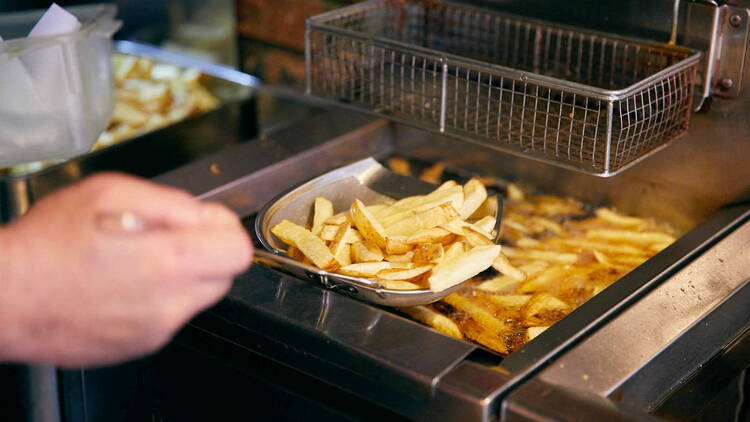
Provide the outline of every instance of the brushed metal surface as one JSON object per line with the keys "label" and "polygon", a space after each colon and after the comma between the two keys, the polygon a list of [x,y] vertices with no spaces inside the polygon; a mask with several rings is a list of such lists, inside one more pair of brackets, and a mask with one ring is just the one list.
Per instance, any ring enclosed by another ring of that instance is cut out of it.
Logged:
{"label": "brushed metal surface", "polygon": [[[475,346],[424,328],[419,324],[392,313],[317,287],[311,283],[255,265],[246,273],[239,277],[225,300],[191,324],[260,354],[323,380],[328,383],[417,419],[430,409],[447,410],[437,392],[445,377],[474,350]],[[486,372],[491,386],[497,385],[504,376],[482,366],[475,375]],[[469,402],[481,408],[487,387],[474,394],[466,392]],[[433,420],[451,420],[444,415]],[[483,376],[477,376],[477,382],[482,385]]]}

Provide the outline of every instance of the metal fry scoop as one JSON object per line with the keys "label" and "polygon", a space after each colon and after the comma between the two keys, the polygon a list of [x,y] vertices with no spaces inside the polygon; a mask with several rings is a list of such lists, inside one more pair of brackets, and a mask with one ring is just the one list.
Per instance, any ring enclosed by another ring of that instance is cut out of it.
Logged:
{"label": "metal fry scoop", "polygon": [[[256,231],[261,244],[271,252],[256,251],[256,258],[273,261],[297,276],[319,282],[326,288],[346,294],[360,300],[381,305],[397,307],[421,305],[434,302],[458,289],[464,282],[442,291],[434,291],[429,289],[411,290],[401,290],[387,289],[376,281],[364,278],[348,276],[322,270],[290,258],[284,252],[288,246],[271,233],[271,228],[285,219],[303,226],[309,222],[315,198],[321,196],[331,201],[336,212],[349,209],[356,198],[368,205],[379,204],[388,204],[405,197],[430,193],[436,186],[411,177],[394,173],[384,167],[371,157],[332,171],[303,184],[269,202],[260,212],[256,220]],[[496,216],[495,232],[499,233],[501,211]],[[498,204],[497,209],[502,210],[502,204]]]}

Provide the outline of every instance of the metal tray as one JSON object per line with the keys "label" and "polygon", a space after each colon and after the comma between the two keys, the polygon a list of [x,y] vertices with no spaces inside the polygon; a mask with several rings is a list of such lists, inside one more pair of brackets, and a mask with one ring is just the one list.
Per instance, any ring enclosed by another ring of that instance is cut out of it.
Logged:
{"label": "metal tray", "polygon": [[[256,252],[258,258],[265,258],[276,262],[297,276],[319,282],[325,287],[367,302],[395,307],[421,305],[434,302],[461,287],[463,283],[439,292],[427,289],[413,290],[399,290],[387,289],[375,281],[364,278],[347,276],[326,271],[307,265],[288,257],[284,252],[287,246],[271,233],[271,227],[285,219],[300,225],[307,225],[310,219],[310,213],[316,197],[322,196],[332,201],[335,212],[348,209],[356,198],[367,204],[378,203],[391,203],[404,197],[429,193],[435,189],[435,185],[410,177],[394,173],[384,167],[371,157],[344,167],[332,171],[299,186],[269,202],[259,213],[256,220],[256,233],[262,245],[275,255],[267,254],[260,251]],[[498,223],[500,218],[496,216]]]}
{"label": "metal tray", "polygon": [[0,175],[0,223],[7,222],[24,213],[34,201],[56,189],[74,182],[97,171],[121,171],[144,177],[154,177],[223,148],[253,139],[258,133],[258,120],[255,94],[262,86],[257,78],[225,66],[205,62],[162,50],[155,47],[124,41],[116,41],[113,49],[118,52],[151,58],[157,61],[185,67],[196,67],[207,77],[202,81],[208,90],[219,98],[220,103],[217,109],[196,115],[154,131],[139,135],[116,144],[53,164],[30,169],[24,173]]}
{"label": "metal tray", "polygon": [[620,172],[685,134],[689,123],[696,69],[701,53],[682,47],[632,39],[510,15],[464,5],[432,0],[371,0],[313,17],[307,22],[306,43],[307,92],[425,128],[496,149],[606,178]]}

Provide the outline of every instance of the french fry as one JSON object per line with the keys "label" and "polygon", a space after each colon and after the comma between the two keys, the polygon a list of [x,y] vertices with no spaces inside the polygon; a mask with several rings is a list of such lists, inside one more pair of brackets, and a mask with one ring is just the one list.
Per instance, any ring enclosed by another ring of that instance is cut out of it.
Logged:
{"label": "french fry", "polygon": [[399,280],[394,280],[380,279],[376,281],[378,281],[384,288],[392,290],[416,290],[421,289],[419,285],[407,281]]}
{"label": "french fry", "polygon": [[423,170],[419,177],[423,181],[434,184],[438,184],[444,171],[445,167],[442,162],[438,162],[433,165]]}
{"label": "french fry", "polygon": [[487,198],[487,192],[483,184],[478,179],[472,179],[464,185],[464,200],[461,208],[456,208],[459,210],[461,217],[465,220],[474,213]]}
{"label": "french fry", "polygon": [[443,190],[454,187],[459,186],[454,180],[448,180],[439,186],[436,190],[437,191]]}
{"label": "french fry", "polygon": [[439,227],[418,230],[407,238],[407,243],[414,245],[414,244],[437,243],[443,244],[448,242],[455,238],[455,235],[449,231]]}
{"label": "french fry", "polygon": [[366,239],[374,242],[378,247],[383,248],[386,246],[386,232],[382,225],[374,218],[361,201],[357,199],[353,204],[350,211],[351,217],[360,234]]}
{"label": "french fry", "polygon": [[644,254],[640,256],[626,255],[612,256],[610,259],[615,262],[621,264],[627,264],[629,267],[634,268],[640,265],[648,260],[648,256]]}
{"label": "french fry", "polygon": [[524,281],[527,277],[526,273],[512,265],[512,264],[505,255],[501,252],[496,259],[492,262],[492,267],[499,272],[512,278],[519,281]]}
{"label": "french fry", "polygon": [[414,254],[412,258],[414,263],[426,263],[435,264],[441,262],[443,259],[445,254],[443,245],[440,243],[424,243],[416,246],[414,250]]}
{"label": "french fry", "polygon": [[137,128],[142,126],[147,122],[148,118],[147,114],[131,104],[123,102],[116,102],[115,107],[112,113],[112,119],[111,117],[112,124],[122,123],[130,127]]}
{"label": "french fry", "polygon": [[333,240],[336,241],[342,241],[346,243],[351,244],[364,241],[357,230],[352,227],[351,223],[348,222],[341,225]]}
{"label": "french fry", "polygon": [[311,231],[314,235],[319,235],[320,231],[322,230],[324,222],[329,218],[333,216],[333,207],[332,203],[328,200],[322,197],[317,197],[314,202],[313,219],[313,223]]}
{"label": "french fry", "polygon": [[305,258],[304,254],[298,249],[294,246],[290,245],[287,250],[286,252],[288,256],[294,259],[296,259],[302,262]]}
{"label": "french fry", "polygon": [[595,249],[592,251],[596,260],[605,266],[619,270],[627,270],[629,267],[625,265],[618,264],[612,261],[603,253]]}
{"label": "french fry", "polygon": [[460,294],[455,293],[446,296],[443,300],[458,310],[465,312],[471,318],[476,322],[496,335],[510,331],[510,327],[498,318],[489,310]]}
{"label": "french fry", "polygon": [[543,232],[547,230],[555,234],[559,234],[563,233],[563,229],[560,224],[551,220],[547,218],[541,217],[534,217],[531,221],[535,228],[537,233]]}
{"label": "french fry", "polygon": [[530,295],[505,295],[487,294],[482,297],[494,304],[502,308],[519,308],[527,304],[527,302],[533,297]]}
{"label": "french fry", "polygon": [[498,213],[498,199],[496,195],[494,195],[486,198],[484,202],[479,206],[469,218],[470,219],[480,219],[486,217],[490,217],[494,218]]}
{"label": "french fry", "polygon": [[368,211],[377,219],[378,218],[387,210],[389,206],[385,204],[379,204],[377,205],[371,205],[367,206]]}
{"label": "french fry", "polygon": [[480,246],[493,245],[493,242],[489,239],[487,234],[483,233],[471,225],[466,225],[462,229],[463,236],[469,244],[473,247]]}
{"label": "french fry", "polygon": [[450,202],[447,202],[440,205],[440,206],[443,210],[448,220],[456,218],[460,218],[460,214],[459,213],[453,206]]}
{"label": "french fry", "polygon": [[600,283],[594,285],[592,295],[594,296],[598,294],[605,289],[608,285]]}
{"label": "french fry", "polygon": [[583,250],[592,250],[596,249],[602,252],[610,254],[641,255],[643,254],[643,249],[630,245],[609,243],[601,241],[593,241],[580,238],[560,238],[558,239],[551,239],[550,242],[556,245],[566,246]]}
{"label": "french fry", "polygon": [[527,328],[525,337],[525,341],[528,342],[532,340],[540,334],[549,328],[549,326],[533,326]]}
{"label": "french fry", "polygon": [[487,280],[480,283],[477,287],[480,290],[492,293],[498,293],[509,294],[515,292],[520,283],[518,279],[505,275],[501,275]]}
{"label": "french fry", "polygon": [[[458,218],[454,218],[439,226],[439,227],[448,231],[458,236],[465,237],[471,237],[472,239],[466,241],[475,246],[494,244],[492,243],[493,238],[490,233],[486,232],[475,224],[468,223]],[[484,237],[484,239],[473,238],[476,236]]]}
{"label": "french fry", "polygon": [[397,157],[388,159],[388,167],[395,173],[403,175],[410,176],[411,174],[411,168],[410,164],[407,160]]}
{"label": "french fry", "polygon": [[502,228],[503,230],[508,229],[512,229],[524,234],[530,234],[533,232],[523,224],[517,221],[512,217],[503,217]]}
{"label": "french fry", "polygon": [[448,187],[441,189],[437,189],[426,195],[422,196],[413,196],[402,199],[391,205],[391,209],[396,210],[412,209],[415,208],[424,210],[438,205],[443,203],[450,202],[456,209],[460,208],[464,199],[463,188],[460,184],[453,187]]}
{"label": "french fry", "polygon": [[271,229],[272,233],[287,244],[294,246],[298,249],[318,267],[328,271],[334,271],[339,265],[335,258],[323,241],[314,235],[308,230],[287,220],[284,220]]}
{"label": "french fry", "polygon": [[387,225],[397,222],[409,216],[441,205],[449,202],[458,211],[463,203],[464,197],[463,189],[460,185],[439,190],[436,190],[429,194],[424,196],[416,196],[405,198],[393,204],[379,217],[382,224]]}
{"label": "french fry", "polygon": [[659,252],[666,248],[672,244],[672,242],[666,242],[664,243],[656,243],[649,245],[649,249],[655,252]]}
{"label": "french fry", "polygon": [[432,269],[432,265],[425,265],[407,269],[386,269],[381,271],[376,274],[377,278],[383,280],[410,280],[415,278],[421,275],[426,273]]}
{"label": "french fry", "polygon": [[492,331],[487,329],[481,325],[470,320],[461,324],[462,331],[465,337],[475,342],[483,345],[502,354],[508,354],[509,352],[507,344],[505,340],[505,334],[498,334],[497,331]]}
{"label": "french fry", "polygon": [[383,259],[390,262],[398,262],[405,263],[418,262],[414,260],[415,253],[413,250],[411,250],[403,254],[386,254]]}
{"label": "french fry", "polygon": [[113,56],[114,78],[115,82],[119,84],[124,82],[126,79],[130,78],[136,66],[138,60],[137,56],[123,55],[121,56]]}
{"label": "french fry", "polygon": [[385,249],[388,254],[405,254],[413,248],[413,245],[407,242],[408,238],[405,236],[387,236]]}
{"label": "french fry", "polygon": [[349,215],[348,211],[347,213],[340,213],[336,214],[325,220],[324,224],[339,226],[348,222],[350,222]]}
{"label": "french fry", "polygon": [[541,243],[540,241],[529,237],[524,236],[516,241],[516,245],[520,248],[529,249],[540,247]]}
{"label": "french fry", "polygon": [[518,202],[525,200],[525,196],[522,190],[516,185],[512,183],[509,183],[506,190],[507,195],[510,200]]}
{"label": "french fry", "polygon": [[379,272],[388,269],[407,269],[412,267],[412,263],[398,263],[383,261],[379,262],[369,263],[358,263],[352,264],[339,268],[338,272],[342,274],[358,277],[374,278]]}
{"label": "french fry", "polygon": [[418,213],[390,225],[386,226],[385,230],[389,236],[408,236],[420,230],[436,227],[447,222],[449,218],[444,208],[437,206]]}
{"label": "french fry", "polygon": [[415,307],[400,308],[398,309],[416,320],[428,325],[442,333],[461,340],[463,336],[460,329],[456,323],[444,315],[436,311],[430,306],[413,306]]}
{"label": "french fry", "polygon": [[459,236],[464,236],[463,228],[470,224],[464,221],[459,218],[453,218],[445,223],[440,225],[439,227]]}
{"label": "french fry", "polygon": [[566,276],[572,270],[564,265],[553,265],[542,271],[533,277],[528,278],[518,289],[518,292],[525,294],[546,291],[550,290],[550,285],[555,282]]}
{"label": "french fry", "polygon": [[495,226],[496,220],[494,216],[488,215],[473,223],[474,226],[480,229],[483,233],[487,233],[490,236],[493,231]]}
{"label": "french fry", "polygon": [[589,230],[586,234],[586,239],[596,239],[634,243],[639,244],[648,244],[659,243],[657,244],[671,243],[675,241],[674,237],[665,233],[657,232],[637,232],[629,230],[614,230],[601,229],[597,230]]}
{"label": "french fry", "polygon": [[320,229],[319,233],[315,234],[320,238],[325,241],[332,241],[336,240],[336,237],[340,229],[340,226],[330,225],[325,223]]}
{"label": "french fry", "polygon": [[543,260],[552,262],[572,264],[578,261],[578,255],[576,254],[558,252],[552,251],[530,250],[520,250],[515,248],[505,247],[504,252],[509,258],[521,258],[535,260]]}
{"label": "french fry", "polygon": [[557,319],[557,315],[567,313],[571,307],[561,300],[547,293],[540,293],[531,298],[522,310],[522,314],[525,320],[529,323],[536,325],[550,319]]}
{"label": "french fry", "polygon": [[379,262],[383,260],[384,256],[381,249],[371,241],[365,241],[351,244],[351,258],[354,263],[373,262]]}
{"label": "french fry", "polygon": [[596,216],[609,223],[620,226],[627,227],[637,227],[645,225],[645,220],[637,217],[624,216],[609,209],[605,208],[600,208],[595,211]]}
{"label": "french fry", "polygon": [[334,241],[330,248],[331,252],[334,256],[339,265],[343,267],[351,264],[351,245],[342,240]]}
{"label": "french fry", "polygon": [[534,276],[541,272],[550,266],[549,262],[545,261],[534,261],[523,265],[518,268],[528,277]]}
{"label": "french fry", "polygon": [[449,260],[445,260],[434,267],[428,281],[430,288],[435,291],[439,291],[444,290],[475,276],[490,267],[500,253],[501,249],[500,245],[492,245],[488,246],[478,246],[468,251]]}
{"label": "french fry", "polygon": [[461,242],[454,242],[444,250],[444,255],[443,260],[445,261],[454,259],[461,255],[465,253],[465,245]]}
{"label": "french fry", "polygon": [[585,211],[581,203],[571,198],[564,198],[547,195],[540,195],[535,198],[535,205],[537,214],[549,217],[577,215],[585,214]]}

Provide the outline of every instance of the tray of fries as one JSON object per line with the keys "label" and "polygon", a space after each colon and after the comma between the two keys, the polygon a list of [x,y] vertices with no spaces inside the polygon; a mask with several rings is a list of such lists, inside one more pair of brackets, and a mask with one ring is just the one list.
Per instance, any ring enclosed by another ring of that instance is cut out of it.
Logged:
{"label": "tray of fries", "polygon": [[[126,41],[116,41],[112,61],[115,103],[112,116],[104,131],[99,135],[90,151],[74,158],[81,157],[137,138],[145,134],[178,124],[190,118],[215,110],[225,104],[246,99],[252,96],[253,86],[260,84],[254,77],[224,66],[204,62],[149,46]],[[25,176],[67,161],[66,159],[29,162],[0,169],[0,175]]]}
{"label": "tray of fries", "polygon": [[495,196],[488,197],[484,186],[475,178],[462,186],[452,181],[438,186],[389,171],[371,157],[325,174],[282,195],[265,206],[256,218],[256,231],[261,244],[276,256],[260,253],[258,257],[275,261],[296,275],[322,283],[326,287],[372,303],[389,306],[408,306],[431,303],[458,289],[465,281],[490,268],[501,270],[507,261],[496,242],[500,219],[500,200]]}

